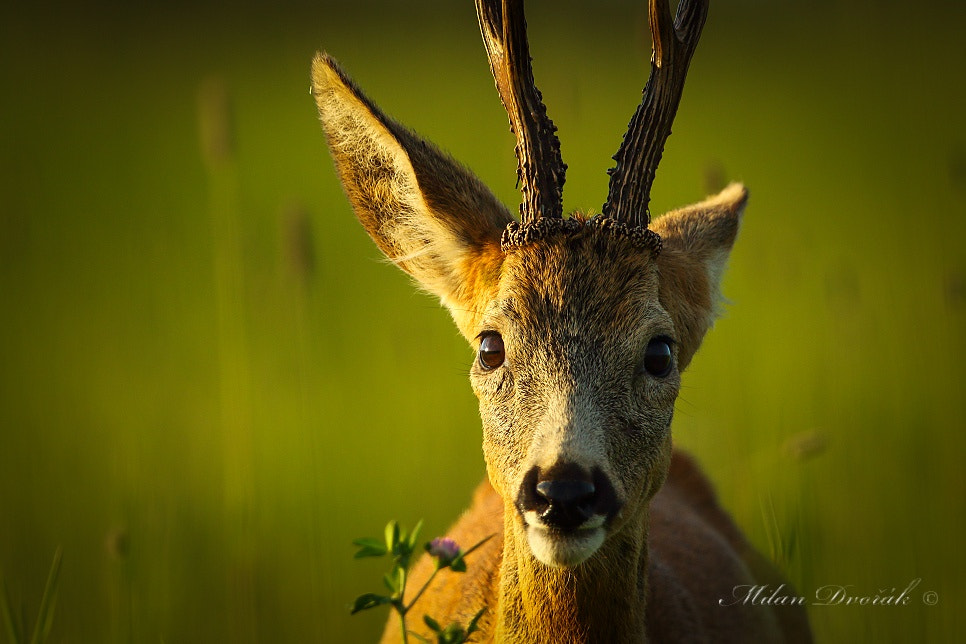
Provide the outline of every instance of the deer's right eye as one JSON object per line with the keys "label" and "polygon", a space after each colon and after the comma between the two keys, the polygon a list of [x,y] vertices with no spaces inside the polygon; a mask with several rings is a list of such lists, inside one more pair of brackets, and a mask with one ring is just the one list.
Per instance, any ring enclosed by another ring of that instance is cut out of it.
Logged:
{"label": "deer's right eye", "polygon": [[664,378],[671,372],[673,365],[673,354],[672,345],[673,341],[669,338],[660,336],[651,339],[646,347],[644,357],[640,369],[656,378]]}
{"label": "deer's right eye", "polygon": [[479,363],[484,370],[492,370],[497,368],[502,365],[505,359],[505,350],[503,340],[499,333],[491,332],[483,336],[480,343],[478,358]]}

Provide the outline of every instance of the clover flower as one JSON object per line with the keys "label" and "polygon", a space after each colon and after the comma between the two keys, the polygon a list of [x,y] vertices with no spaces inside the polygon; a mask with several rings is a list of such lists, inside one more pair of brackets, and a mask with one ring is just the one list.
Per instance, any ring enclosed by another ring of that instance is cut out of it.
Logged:
{"label": "clover flower", "polygon": [[460,547],[456,541],[447,537],[439,537],[432,540],[427,549],[428,553],[432,556],[438,559],[440,567],[445,567],[454,561],[460,554]]}

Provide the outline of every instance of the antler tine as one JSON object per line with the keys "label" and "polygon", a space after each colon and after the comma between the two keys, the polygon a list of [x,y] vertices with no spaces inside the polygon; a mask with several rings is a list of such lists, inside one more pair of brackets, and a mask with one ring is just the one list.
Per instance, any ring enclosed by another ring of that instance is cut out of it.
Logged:
{"label": "antler tine", "polygon": [[613,158],[618,164],[609,172],[610,179],[608,199],[603,208],[603,215],[633,226],[646,227],[650,220],[648,208],[651,187],[681,96],[690,61],[698,42],[708,12],[708,0],[680,0],[675,18],[672,22],[668,0],[649,0],[649,26],[652,36],[652,54],[650,74],[643,92],[643,100],[631,120],[619,150]]}
{"label": "antler tine", "polygon": [[518,181],[523,197],[520,209],[522,222],[529,223],[541,218],[562,218],[562,187],[564,183],[566,167],[562,160],[556,128],[547,115],[541,94],[534,83],[526,33],[523,0],[476,0],[477,13],[492,73],[517,141],[515,150],[518,161]]}

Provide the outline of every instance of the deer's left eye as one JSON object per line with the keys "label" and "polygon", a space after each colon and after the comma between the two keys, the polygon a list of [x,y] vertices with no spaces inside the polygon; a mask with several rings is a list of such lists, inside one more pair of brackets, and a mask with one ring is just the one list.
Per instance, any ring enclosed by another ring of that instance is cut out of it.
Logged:
{"label": "deer's left eye", "polygon": [[479,363],[484,370],[492,370],[497,368],[502,365],[505,359],[505,353],[504,344],[501,335],[495,332],[490,332],[483,336],[480,342],[478,357]]}
{"label": "deer's left eye", "polygon": [[645,372],[653,377],[662,378],[666,377],[671,371],[673,367],[673,354],[672,347],[673,341],[669,338],[660,336],[651,339],[646,347],[643,359],[638,372]]}

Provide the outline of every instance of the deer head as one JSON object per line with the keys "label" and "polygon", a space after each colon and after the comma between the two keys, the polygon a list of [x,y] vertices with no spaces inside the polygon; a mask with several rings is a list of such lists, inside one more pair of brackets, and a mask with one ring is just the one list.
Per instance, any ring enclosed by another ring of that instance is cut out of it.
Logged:
{"label": "deer head", "polygon": [[[706,16],[707,0],[682,0],[673,21],[666,0],[651,0],[649,18],[654,43],[651,76],[616,157],[606,204],[598,217],[562,216],[561,197],[565,174],[558,141],[532,76],[521,0],[476,0],[479,19],[494,78],[517,140],[518,177],[523,197],[518,222],[470,171],[380,111],[327,55],[319,54],[313,64],[313,94],[343,186],[359,220],[382,252],[448,307],[457,325],[477,353],[469,377],[480,404],[488,478],[505,503],[506,557],[539,562],[549,570],[570,569],[592,558],[618,565],[626,551],[639,555],[644,548],[648,503],[666,477],[671,449],[670,425],[681,376],[715,317],[721,274],[747,197],[743,186],[732,185],[716,196],[649,222],[649,191],[680,97],[688,65]],[[608,548],[609,557],[593,557]]]}

